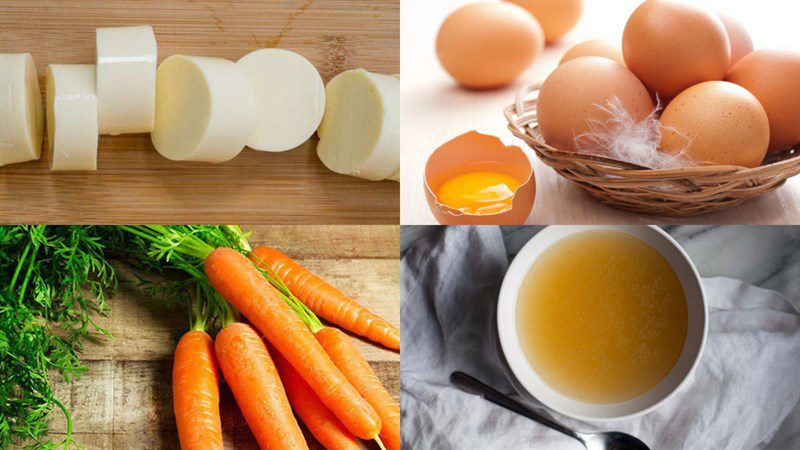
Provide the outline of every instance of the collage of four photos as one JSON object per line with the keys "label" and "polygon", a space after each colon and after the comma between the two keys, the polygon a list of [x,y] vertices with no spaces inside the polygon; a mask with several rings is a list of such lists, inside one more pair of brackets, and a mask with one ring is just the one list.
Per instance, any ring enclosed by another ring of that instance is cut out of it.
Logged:
{"label": "collage of four photos", "polygon": [[0,449],[55,449],[604,450],[800,450],[800,46],[795,29],[800,5],[790,1],[698,0],[0,0]]}

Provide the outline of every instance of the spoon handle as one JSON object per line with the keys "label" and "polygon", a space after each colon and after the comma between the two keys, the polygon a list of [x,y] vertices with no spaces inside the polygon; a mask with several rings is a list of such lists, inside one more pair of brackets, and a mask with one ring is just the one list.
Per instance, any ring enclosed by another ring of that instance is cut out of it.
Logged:
{"label": "spoon handle", "polygon": [[580,441],[584,441],[576,432],[555,421],[537,413],[491,387],[472,377],[462,372],[456,372],[451,373],[450,380],[453,385],[466,392],[471,394],[478,395],[491,402],[510,410]]}

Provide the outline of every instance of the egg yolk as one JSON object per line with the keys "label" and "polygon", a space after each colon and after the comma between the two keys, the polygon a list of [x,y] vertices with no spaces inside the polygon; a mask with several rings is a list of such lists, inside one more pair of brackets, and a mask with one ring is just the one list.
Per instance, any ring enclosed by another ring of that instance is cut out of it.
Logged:
{"label": "egg yolk", "polygon": [[440,203],[468,214],[492,214],[502,212],[511,208],[511,204],[514,194],[520,183],[517,179],[506,174],[494,172],[471,172],[456,176],[446,181],[439,190],[437,196]]}

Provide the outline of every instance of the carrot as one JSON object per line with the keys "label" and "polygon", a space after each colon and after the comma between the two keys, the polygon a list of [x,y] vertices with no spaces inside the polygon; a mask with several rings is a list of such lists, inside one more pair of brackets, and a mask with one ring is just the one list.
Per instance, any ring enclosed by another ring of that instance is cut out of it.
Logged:
{"label": "carrot", "polygon": [[316,332],[315,336],[335,364],[358,391],[380,415],[383,425],[379,436],[388,450],[400,450],[400,408],[384,387],[369,364],[350,340],[346,334],[333,327],[326,327]]}
{"label": "carrot", "polygon": [[325,407],[314,392],[285,358],[277,352],[273,352],[274,360],[291,406],[315,438],[328,450],[359,450],[360,446],[354,435],[348,431],[332,412]]}
{"label": "carrot", "polygon": [[173,402],[181,450],[211,450],[223,448],[219,406],[219,374],[211,337],[204,331],[192,330],[182,336],[175,351],[173,370]]}
{"label": "carrot", "polygon": [[251,257],[260,267],[266,265],[280,277],[292,293],[317,315],[347,330],[395,350],[400,350],[400,335],[398,329],[379,316],[373,313],[279,251],[270,247],[263,246],[255,249]]}
{"label": "carrot", "polygon": [[309,449],[289,404],[277,371],[264,343],[256,331],[244,323],[233,323],[224,327],[217,336],[215,345],[217,357],[224,376],[242,412],[261,449]]}
{"label": "carrot", "polygon": [[375,439],[381,430],[381,420],[377,413],[360,395],[331,360],[298,314],[289,306],[256,266],[243,255],[229,248],[217,248],[205,258],[205,270],[208,280],[224,299],[245,316],[264,336],[273,347],[284,356],[310,386],[320,399],[353,434],[364,439]]}

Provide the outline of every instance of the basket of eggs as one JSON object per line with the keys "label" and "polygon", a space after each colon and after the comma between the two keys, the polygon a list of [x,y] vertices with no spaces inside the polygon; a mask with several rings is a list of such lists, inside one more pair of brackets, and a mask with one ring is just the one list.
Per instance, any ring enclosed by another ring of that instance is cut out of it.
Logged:
{"label": "basket of eggs", "polygon": [[580,56],[563,61],[541,85],[529,86],[519,93],[515,103],[504,110],[512,134],[525,141],[543,162],[603,202],[626,210],[669,216],[691,216],[728,208],[781,186],[787,178],[800,173],[800,53],[764,49],[754,51],[744,29],[727,25],[715,14],[691,5],[674,2],[646,1],[628,19],[623,35],[622,55]]}

